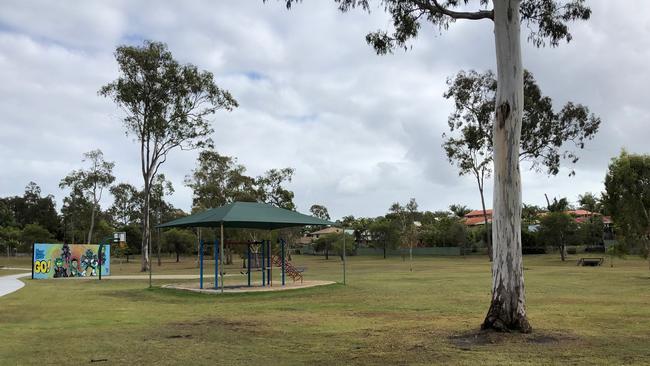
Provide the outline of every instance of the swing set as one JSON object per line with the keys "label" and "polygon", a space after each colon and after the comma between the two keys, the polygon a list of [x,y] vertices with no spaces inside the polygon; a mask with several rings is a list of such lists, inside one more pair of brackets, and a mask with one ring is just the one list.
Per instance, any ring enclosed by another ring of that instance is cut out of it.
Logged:
{"label": "swing set", "polygon": [[[232,241],[225,241],[226,247],[231,247],[235,245],[246,246],[246,251],[245,264],[247,279],[247,286],[252,288],[252,273],[258,271],[262,274],[261,284],[263,287],[268,286],[272,286],[272,271],[273,267],[279,267],[281,270],[281,283],[283,287],[286,283],[286,277],[288,276],[292,279],[294,283],[299,280],[302,284],[304,269],[297,268],[291,262],[286,259],[286,241],[283,239],[279,239],[280,249],[280,255],[273,254],[270,240],[242,242]],[[213,257],[215,260],[214,288],[218,290],[219,263],[224,263],[222,256],[222,252],[219,248],[219,241],[217,238],[213,245]],[[199,245],[200,279],[200,289],[204,289],[204,253],[207,246],[204,240],[201,240]],[[222,271],[221,276],[226,274]]]}

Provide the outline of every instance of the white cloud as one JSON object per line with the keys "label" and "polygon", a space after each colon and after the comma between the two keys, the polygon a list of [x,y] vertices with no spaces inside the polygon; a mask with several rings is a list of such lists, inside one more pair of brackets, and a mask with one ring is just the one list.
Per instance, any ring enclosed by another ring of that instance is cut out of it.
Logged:
{"label": "white cloud", "polygon": [[[29,1],[10,1],[0,13],[0,161],[0,196],[19,194],[31,179],[40,184],[45,192],[63,198],[57,183],[67,172],[79,166],[82,153],[100,147],[108,159],[116,161],[117,180],[140,184],[137,147],[124,133],[117,108],[96,94],[98,89],[118,75],[113,55],[115,46],[149,39],[167,42],[175,57],[213,72],[220,86],[229,89],[242,105],[232,113],[218,112],[214,117],[214,139],[221,153],[235,156],[255,175],[276,167],[293,166],[297,172],[291,185],[299,208],[304,211],[313,203],[325,204],[334,217],[383,214],[392,202],[416,197],[422,209],[442,209],[455,202],[479,208],[480,199],[472,177],[460,177],[446,160],[440,146],[451,104],[442,98],[446,78],[463,69],[487,70],[495,65],[491,24],[486,21],[453,23],[449,32],[439,34],[426,26],[410,51],[379,57],[363,40],[367,32],[388,26],[391,22],[379,7],[370,16],[357,10],[341,15],[331,1],[301,3],[288,12],[280,2],[184,2],[124,1],[99,3],[85,1],[40,3]],[[646,88],[650,81],[650,72],[646,65],[650,52],[650,5],[640,0],[629,6],[639,10],[634,21],[610,1],[592,1],[593,20],[573,26],[574,41],[556,49],[524,47],[524,62],[558,106],[570,100],[586,104],[603,118],[602,132],[582,151],[576,177],[568,178],[565,170],[556,178],[524,170],[524,201],[543,204],[545,194],[574,198],[585,191],[600,191],[608,160],[623,147],[646,154],[650,119]],[[181,184],[193,167],[197,152],[176,151],[162,169],[177,189],[170,201],[187,211],[191,203],[191,192]],[[485,201],[491,202],[490,186]]]}

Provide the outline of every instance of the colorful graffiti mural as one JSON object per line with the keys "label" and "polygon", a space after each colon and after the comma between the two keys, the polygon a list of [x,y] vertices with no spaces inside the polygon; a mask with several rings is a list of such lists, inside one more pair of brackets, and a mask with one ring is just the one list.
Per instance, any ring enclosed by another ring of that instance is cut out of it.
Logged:
{"label": "colorful graffiti mural", "polygon": [[102,250],[101,257],[98,257],[99,245],[93,244],[54,244],[34,243],[33,266],[33,279],[40,279],[70,277],[85,277],[96,276],[101,268],[102,275],[110,275],[110,245],[103,245]]}

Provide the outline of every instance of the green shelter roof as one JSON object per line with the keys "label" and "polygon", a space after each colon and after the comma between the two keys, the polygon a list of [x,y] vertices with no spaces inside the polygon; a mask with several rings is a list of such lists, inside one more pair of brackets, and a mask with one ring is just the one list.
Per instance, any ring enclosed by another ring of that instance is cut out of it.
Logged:
{"label": "green shelter roof", "polygon": [[251,202],[235,202],[229,204],[177,219],[157,226],[157,228],[178,227],[218,227],[223,223],[224,228],[238,228],[261,229],[270,230],[291,227],[309,225],[336,225],[332,222],[312,216],[302,214],[298,212],[276,207],[268,204]]}

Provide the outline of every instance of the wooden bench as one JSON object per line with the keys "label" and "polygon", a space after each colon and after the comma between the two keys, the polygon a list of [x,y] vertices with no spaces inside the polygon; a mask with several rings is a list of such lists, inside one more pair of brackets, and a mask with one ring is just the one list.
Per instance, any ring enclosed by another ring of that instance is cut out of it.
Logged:
{"label": "wooden bench", "polygon": [[600,257],[596,258],[580,258],[577,263],[577,266],[590,266],[594,267],[597,266],[601,266],[604,261],[604,258]]}

